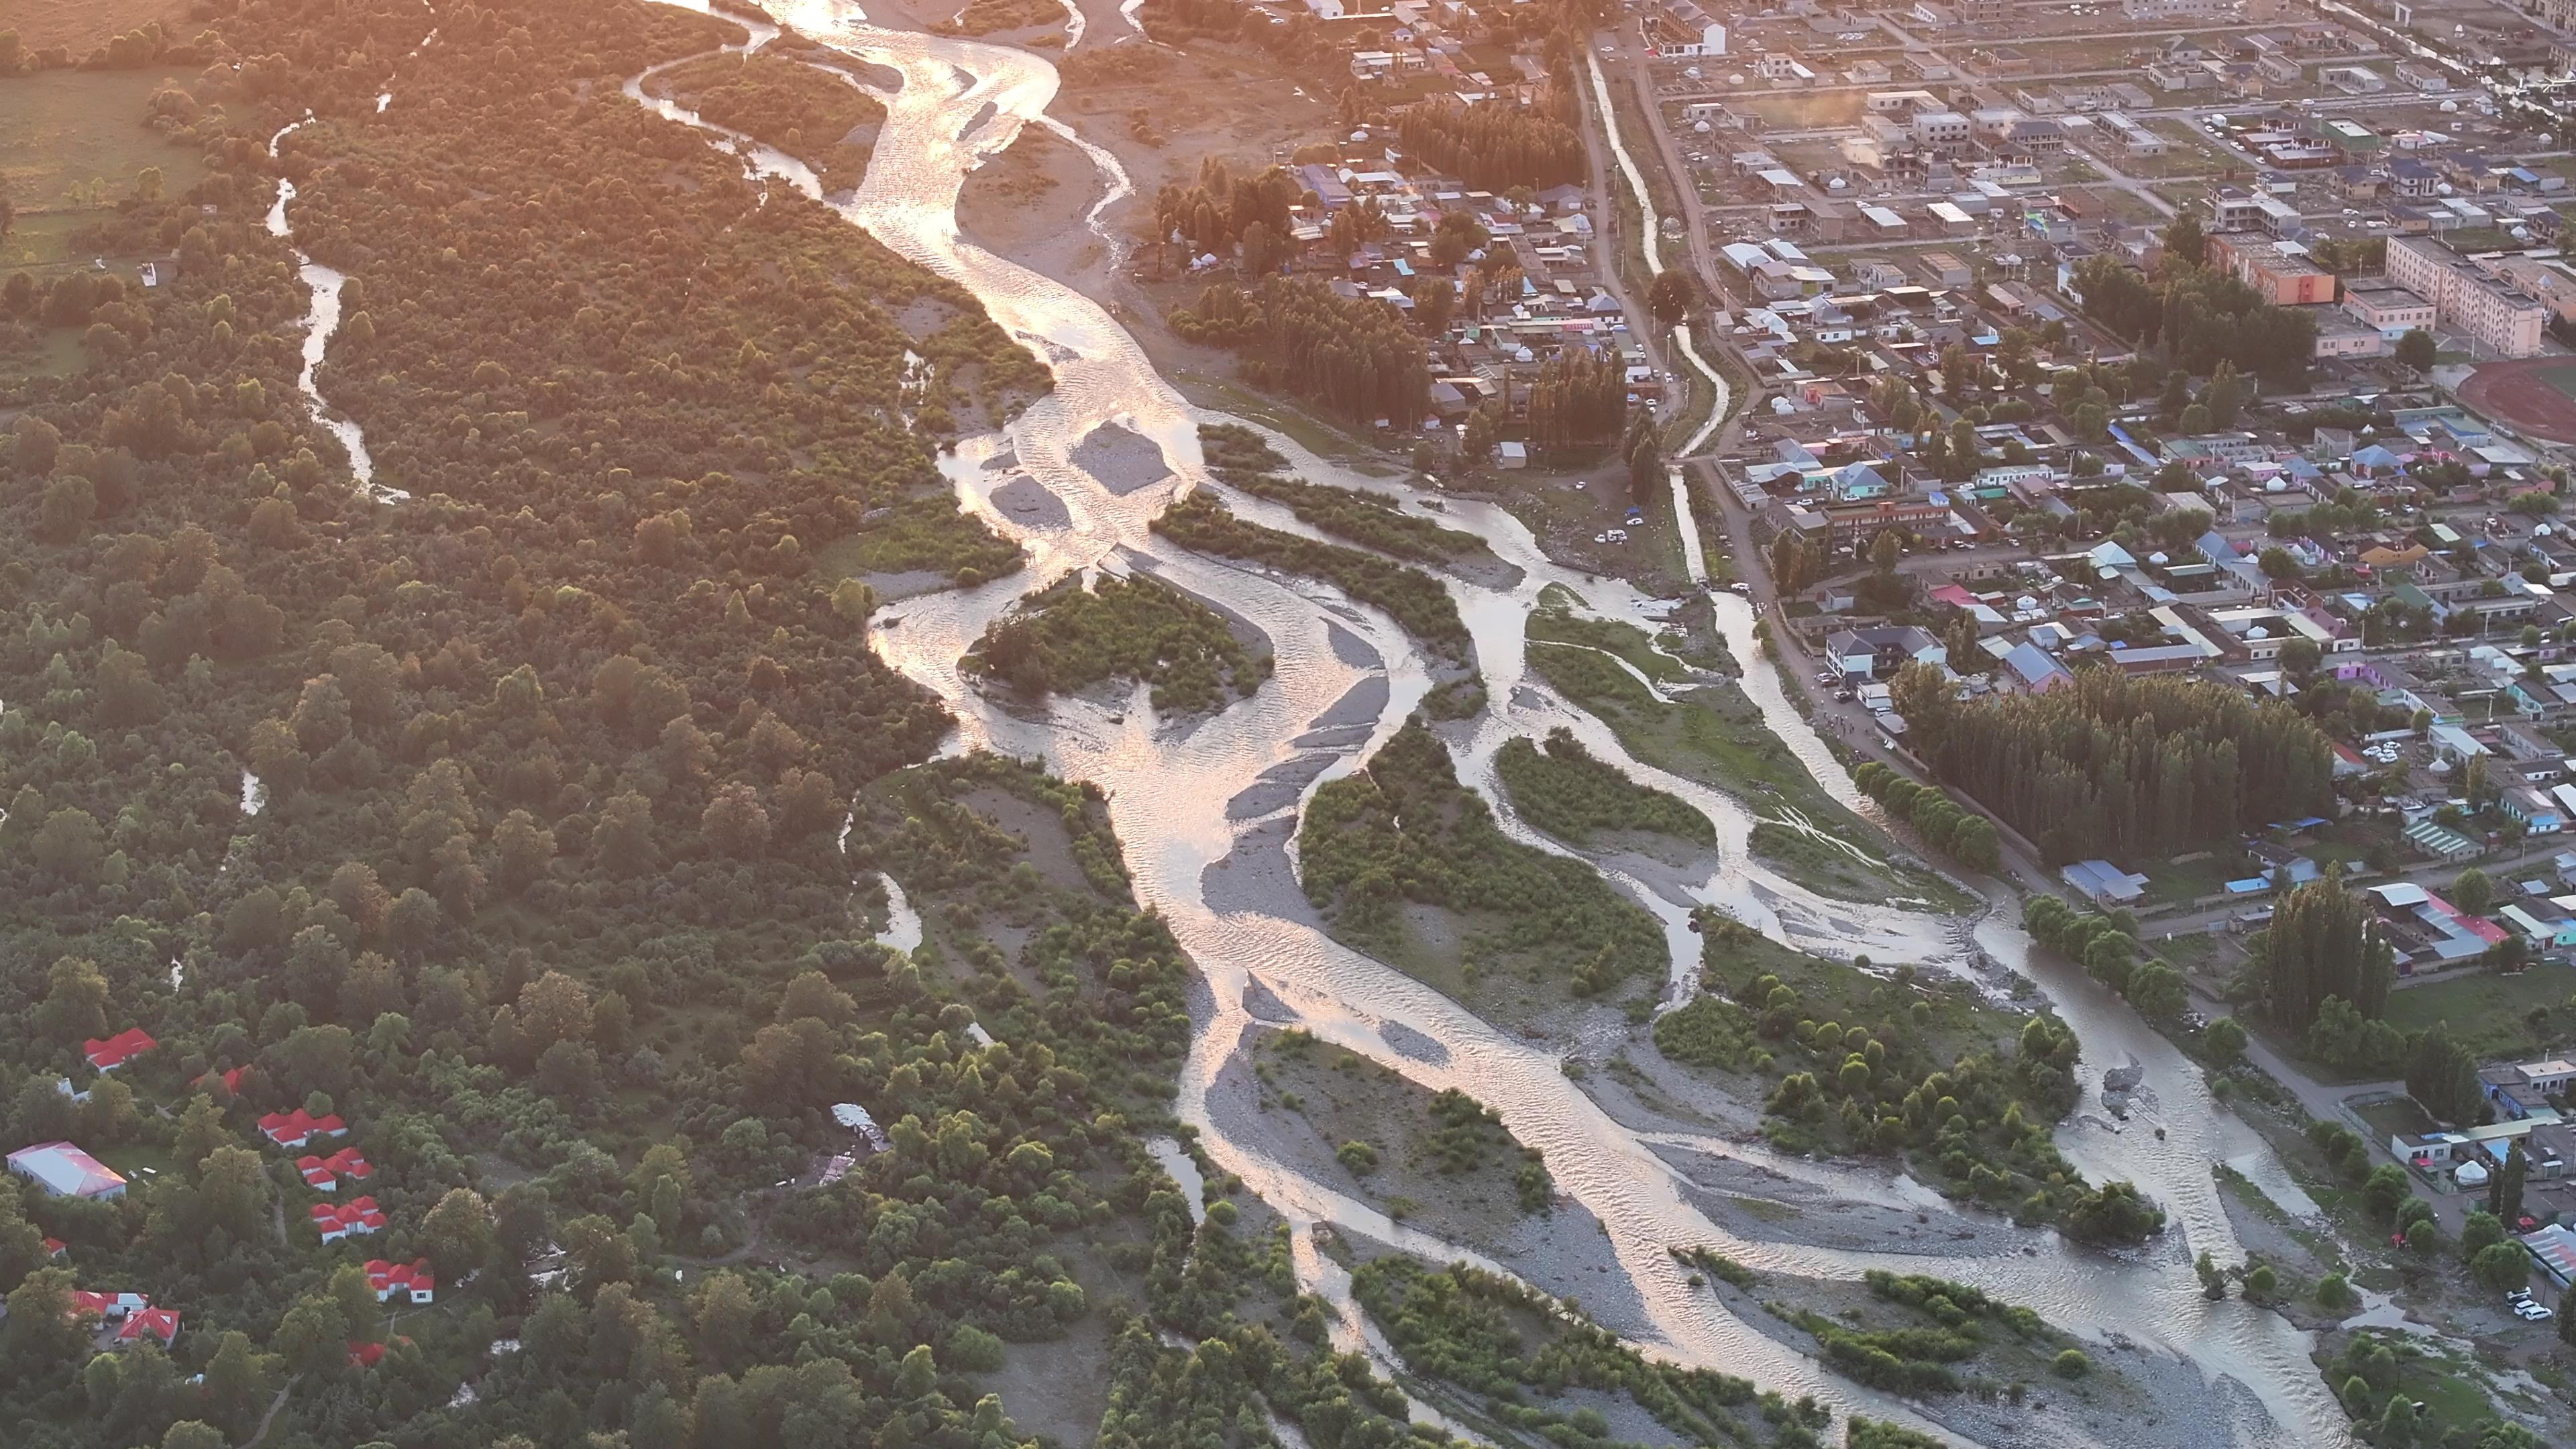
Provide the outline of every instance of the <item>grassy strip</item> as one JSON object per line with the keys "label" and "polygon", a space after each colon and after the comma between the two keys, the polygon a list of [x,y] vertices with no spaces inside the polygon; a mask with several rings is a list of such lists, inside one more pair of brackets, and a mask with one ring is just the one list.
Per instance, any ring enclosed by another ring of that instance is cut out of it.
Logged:
{"label": "grassy strip", "polygon": [[1301,520],[1319,530],[1401,558],[1435,564],[1466,557],[1492,556],[1484,539],[1401,511],[1393,500],[1375,494],[1303,481],[1280,473],[1288,462],[1251,429],[1232,424],[1201,425],[1200,435],[1208,468],[1219,480],[1246,493],[1287,505]]}
{"label": "grassy strip", "polygon": [[1649,831],[1713,849],[1715,829],[1704,814],[1670,794],[1636,783],[1620,770],[1595,758],[1562,726],[1549,734],[1543,748],[1522,737],[1508,741],[1497,754],[1497,770],[1515,808],[1535,827],[1581,846],[1603,831]]}
{"label": "grassy strip", "polygon": [[1241,520],[1216,500],[1194,493],[1155,518],[1152,529],[1195,551],[1263,564],[1330,582],[1355,600],[1381,609],[1446,661],[1461,665],[1471,657],[1472,639],[1448,593],[1435,579],[1417,569],[1345,547],[1310,540]]}
{"label": "grassy strip", "polygon": [[1195,712],[1221,708],[1232,696],[1250,695],[1271,670],[1269,654],[1255,654],[1238,641],[1222,616],[1184,593],[1151,579],[1102,577],[1090,591],[1071,578],[1024,603],[989,629],[967,661],[969,666],[1034,695],[1081,688],[1116,677],[1148,682],[1156,709]]}

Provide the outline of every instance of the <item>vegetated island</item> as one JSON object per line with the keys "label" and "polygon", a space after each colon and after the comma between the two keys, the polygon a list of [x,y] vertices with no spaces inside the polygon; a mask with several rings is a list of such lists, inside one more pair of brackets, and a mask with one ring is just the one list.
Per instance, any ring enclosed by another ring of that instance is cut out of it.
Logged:
{"label": "vegetated island", "polygon": [[1679,662],[1654,652],[1644,632],[1619,621],[1585,620],[1539,611],[1531,615],[1529,665],[1570,701],[1604,721],[1636,759],[1731,794],[1770,819],[1756,825],[1750,843],[1755,854],[1807,888],[1838,899],[1873,902],[1908,896],[1947,906],[1966,904],[1964,894],[1929,870],[1903,862],[1884,833],[1828,796],[1730,679],[1700,683],[1666,699],[1606,654],[1614,654],[1658,682],[1679,683],[1687,674]]}
{"label": "vegetated island", "polygon": [[1561,1018],[1587,1001],[1650,1005],[1669,968],[1668,947],[1661,925],[1587,864],[1516,842],[1503,833],[1483,800],[1458,782],[1448,750],[1416,717],[1353,775],[1322,784],[1310,802],[1298,839],[1308,898],[1324,911],[1331,933],[1492,1016],[1526,1023]]}
{"label": "vegetated island", "polygon": [[970,667],[1032,696],[1083,689],[1120,677],[1148,684],[1155,709],[1175,714],[1216,711],[1233,698],[1250,695],[1270,673],[1273,660],[1259,631],[1234,621],[1177,588],[1148,577],[1102,576],[1088,589],[1080,578],[1069,578],[1022,602],[989,628],[967,660]]}
{"label": "vegetated island", "polygon": [[650,77],[645,93],[676,101],[713,123],[751,136],[807,163],[816,173],[827,193],[851,189],[861,182],[886,111],[882,103],[856,85],[847,71],[824,60],[792,58],[773,47],[746,54],[715,54],[691,60]]}
{"label": "vegetated island", "polygon": [[[1813,1278],[1753,1269],[1706,1248],[1671,1250],[1743,1323],[1814,1358],[1835,1374],[1865,1387],[1901,1396],[1926,1417],[1976,1442],[2163,1442],[2152,1427],[2161,1423],[2222,1424],[2226,1407],[2192,1363],[2160,1352],[2123,1345],[2107,1352],[2047,1323],[2036,1311],[1939,1277],[1868,1270],[1859,1281]],[[1855,1427],[1848,1442],[1869,1443]]]}
{"label": "vegetated island", "polygon": [[1405,1385],[1464,1426],[1497,1443],[1549,1442],[1575,1449],[1614,1449],[1678,1443],[1814,1449],[1833,1416],[1810,1397],[1793,1403],[1732,1374],[1650,1360],[1569,1303],[1551,1299],[1513,1281],[1463,1264],[1439,1267],[1396,1252],[1377,1252],[1352,1269],[1353,1294],[1405,1364]]}
{"label": "vegetated island", "polygon": [[[1250,1103],[1249,1122],[1227,1124],[1230,1137],[1248,1129],[1270,1151],[1388,1213],[1447,1239],[1499,1251],[1529,1228],[1545,1236],[1568,1230],[1547,1220],[1560,1208],[1541,1155],[1522,1146],[1489,1108],[1454,1088],[1435,1092],[1364,1056],[1295,1029],[1262,1032],[1250,1039],[1242,1096]],[[1569,1202],[1563,1208],[1574,1216],[1589,1216]]]}
{"label": "vegetated island", "polygon": [[1651,1035],[1658,1057],[1685,1070],[1656,1072],[1650,1084],[1665,1099],[1739,1121],[1749,1102],[1761,1103],[1761,1131],[1784,1153],[1893,1157],[1952,1197],[1973,1200],[2026,1225],[2053,1224],[2078,1241],[2107,1245],[2139,1241],[2162,1227],[2164,1213],[2124,1181],[2091,1187],[2056,1148],[2051,1127],[2081,1098],[2072,1070],[2078,1047],[2072,1032],[2048,1014],[2025,1016],[1988,1004],[1964,981],[1925,982],[1906,964],[1880,976],[1864,961],[1838,962],[1788,949],[1717,911],[1700,912],[1702,989],[1684,1005],[1655,1019]]}
{"label": "vegetated island", "polygon": [[1323,532],[1405,560],[1436,566],[1452,566],[1482,574],[1504,572],[1518,575],[1495,558],[1485,539],[1403,511],[1393,497],[1301,480],[1285,473],[1288,463],[1259,433],[1238,423],[1201,424],[1202,452],[1211,475],[1245,493],[1287,505],[1300,520]]}
{"label": "vegetated island", "polygon": [[1552,729],[1541,746],[1520,737],[1508,741],[1496,753],[1497,772],[1515,810],[1533,826],[1577,846],[1590,846],[1603,835],[1657,835],[1703,849],[1715,848],[1715,828],[1703,813],[1668,793],[1638,783],[1616,767],[1593,756],[1566,727]]}
{"label": "vegetated island", "polygon": [[1381,609],[1429,650],[1437,685],[1425,707],[1441,718],[1464,718],[1482,706],[1482,691],[1475,678],[1473,640],[1447,590],[1428,573],[1360,550],[1308,539],[1242,520],[1206,493],[1193,493],[1170,506],[1152,521],[1153,530],[1194,551],[1249,562],[1326,581],[1359,602]]}

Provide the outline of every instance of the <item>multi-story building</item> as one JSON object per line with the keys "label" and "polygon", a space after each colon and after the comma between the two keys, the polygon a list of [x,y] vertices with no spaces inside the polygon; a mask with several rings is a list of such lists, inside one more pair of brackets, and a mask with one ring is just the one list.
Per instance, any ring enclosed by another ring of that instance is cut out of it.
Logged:
{"label": "multi-story building", "polygon": [[2576,321],[2576,269],[2562,258],[2508,255],[2497,260],[2494,265],[2502,277],[2539,300],[2561,320]]}
{"label": "multi-story building", "polygon": [[2387,278],[2353,279],[2345,285],[2343,308],[2357,320],[2375,329],[2392,341],[2415,329],[2431,330],[2436,324],[2436,308],[2422,297]]}
{"label": "multi-story building", "polygon": [[1930,149],[1942,150],[1965,146],[1971,137],[1971,124],[1967,117],[1953,111],[1917,112],[1912,119],[1911,134],[1918,143]]}
{"label": "multi-story building", "polygon": [[2432,301],[2440,327],[2463,335],[2506,358],[2537,355],[2550,308],[2439,242],[2419,237],[2392,237],[2387,244],[2387,275],[2392,281]]}

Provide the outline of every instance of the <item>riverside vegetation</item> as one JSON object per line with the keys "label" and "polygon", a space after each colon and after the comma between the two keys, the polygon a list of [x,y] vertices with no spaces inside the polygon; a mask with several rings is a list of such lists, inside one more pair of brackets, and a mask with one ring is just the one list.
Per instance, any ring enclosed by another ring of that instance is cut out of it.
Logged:
{"label": "riverside vegetation", "polygon": [[[1519,1144],[1490,1109],[1455,1088],[1432,1093],[1366,1056],[1320,1041],[1302,1029],[1265,1034],[1257,1039],[1255,1067],[1263,1110],[1275,1108],[1298,1114],[1329,1140],[1337,1140],[1335,1154],[1363,1194],[1384,1200],[1390,1215],[1401,1218],[1425,1211],[1444,1219],[1452,1208],[1510,1206],[1520,1215],[1549,1212],[1555,1191],[1540,1154]],[[1418,1200],[1402,1195],[1409,1189],[1432,1193],[1436,1200]]]}
{"label": "riverside vegetation", "polygon": [[[1787,1449],[1813,1449],[1830,1416],[1811,1399],[1791,1403],[1736,1376],[1651,1361],[1568,1305],[1555,1302],[1511,1281],[1464,1265],[1436,1268],[1397,1254],[1366,1261],[1353,1274],[1353,1292],[1427,1390],[1470,1423],[1496,1424],[1572,1449],[1611,1449],[1620,1443],[1598,1402],[1603,1397],[1648,1416],[1667,1433],[1699,1445],[1777,1445]],[[1588,1391],[1581,1406],[1565,1405],[1569,1390]]]}
{"label": "riverside vegetation", "polygon": [[1496,755],[1497,772],[1516,810],[1534,826],[1576,845],[1587,845],[1603,832],[1644,832],[1662,835],[1705,848],[1715,848],[1715,830],[1704,814],[1667,793],[1638,784],[1614,766],[1595,758],[1565,727],[1557,727],[1538,746],[1521,737],[1506,741]]}
{"label": "riverside vegetation", "polygon": [[[210,6],[206,62],[152,111],[205,176],[113,212],[112,237],[178,257],[150,290],[84,271],[0,286],[12,327],[73,343],[78,374],[6,385],[0,641],[0,879],[11,973],[0,987],[0,1095],[11,1145],[74,1137],[132,1179],[112,1203],[0,1190],[0,1420],[26,1449],[530,1445],[710,1449],[790,1435],[819,1447],[1028,1444],[1038,1415],[1114,1445],[1271,1444],[1265,1407],[1323,1449],[1408,1444],[1400,1395],[1324,1345],[1322,1309],[1293,1295],[1281,1233],[1214,1206],[1201,1226],[1146,1153],[1188,1037],[1188,962],[1128,891],[1098,794],[989,758],[923,766],[948,725],[941,708],[861,646],[873,596],[814,557],[908,519],[925,564],[963,578],[998,542],[958,513],[930,460],[944,433],[1046,382],[972,299],[617,93],[624,77],[743,38],[738,25],[628,0],[439,9],[436,49],[407,64],[433,19],[411,0]],[[350,275],[320,384],[411,500],[377,503],[296,396],[307,295],[288,243],[263,228],[281,168],[296,178],[295,241]],[[253,1133],[258,1115],[294,1106],[345,1117],[388,1223],[374,1238],[318,1245],[301,1176]],[[100,1286],[139,1290],[183,1317],[175,1342],[96,1356],[67,1295]],[[879,948],[854,919],[853,869],[890,869],[922,904],[931,936],[916,956]],[[434,1305],[387,1312],[358,1262],[427,1258],[442,1281]],[[1089,1345],[1080,1394],[995,1393],[992,1374]],[[818,1187],[815,1166],[855,1144],[828,1109],[866,1103],[891,1145]],[[80,1042],[138,1026],[160,1043],[112,1076],[87,1072]]]}
{"label": "riverside vegetation", "polygon": [[2028,1223],[2055,1222],[2071,1236],[2094,1244],[2138,1241],[2161,1227],[2164,1214],[2126,1182],[2091,1187],[2056,1148],[2050,1126],[2079,1100],[2074,1034],[2046,1014],[2022,1017],[1982,1004],[1964,983],[1926,987],[1906,965],[1882,978],[1865,961],[1835,962],[1787,949],[1716,911],[1701,912],[1703,991],[1654,1022],[1654,1041],[1664,1057],[1761,1092],[1767,1115],[1764,1132],[1784,1151],[1900,1157],[1951,1195],[1973,1199]]}
{"label": "riverside vegetation", "polygon": [[1318,787],[1298,837],[1305,887],[1337,935],[1462,994],[1502,991],[1526,999],[1521,982],[1582,997],[1626,995],[1632,983],[1660,981],[1666,970],[1667,947],[1660,925],[1584,863],[1514,842],[1499,829],[1485,801],[1459,784],[1448,751],[1416,718],[1387,742],[1362,771]]}
{"label": "riverside vegetation", "polygon": [[973,666],[1032,695],[1087,687],[1117,677],[1147,682],[1156,709],[1187,713],[1214,710],[1235,697],[1251,694],[1271,670],[1271,656],[1248,649],[1220,614],[1178,590],[1149,578],[1103,576],[1090,589],[1070,578],[1024,601],[988,629],[970,660]]}
{"label": "riverside vegetation", "polygon": [[1401,558],[1435,565],[1463,558],[1492,556],[1484,539],[1401,511],[1393,500],[1363,491],[1306,482],[1281,474],[1287,463],[1257,432],[1237,424],[1201,424],[1199,436],[1210,473],[1227,485],[1251,495],[1286,504],[1301,520],[1323,532]]}
{"label": "riverside vegetation", "polygon": [[773,53],[773,47],[746,55],[716,55],[693,60],[657,74],[647,85],[647,93],[671,98],[715,124],[769,143],[813,167],[827,192],[856,187],[872,153],[872,130],[886,118],[883,104],[850,82],[845,71]]}

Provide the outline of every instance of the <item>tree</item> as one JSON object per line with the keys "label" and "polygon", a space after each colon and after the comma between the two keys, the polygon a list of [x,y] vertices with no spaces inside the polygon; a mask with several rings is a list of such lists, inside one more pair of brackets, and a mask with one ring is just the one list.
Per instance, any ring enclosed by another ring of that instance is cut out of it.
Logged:
{"label": "tree", "polygon": [[1650,285],[1648,295],[1648,308],[1659,324],[1668,329],[1683,321],[1692,305],[1696,302],[1699,290],[1694,278],[1683,269],[1674,266],[1658,274]]}
{"label": "tree", "polygon": [[2526,1250],[2517,1242],[2497,1242],[2483,1248],[2470,1258],[2471,1275],[2482,1285],[2496,1293],[2525,1286],[2528,1282],[2530,1263]]}
{"label": "tree", "polygon": [[2489,1210],[2509,1229],[2517,1229],[2523,1217],[2523,1195],[2528,1163],[2522,1139],[2516,1137],[2510,1145],[2506,1159],[2501,1169],[2491,1181]]}
{"label": "tree", "polygon": [[2244,1028],[2232,1017],[2219,1017],[2210,1023],[2203,1036],[2203,1043],[2215,1060],[2222,1066],[2232,1065],[2242,1058],[2247,1039]]}
{"label": "tree", "polygon": [[2284,1030],[2303,1033],[2314,1023],[2326,999],[2339,998],[2352,1005],[2363,1020],[2375,1020],[2384,1006],[2394,974],[2393,952],[2359,898],[2344,887],[2339,867],[2281,897],[2271,926],[2255,938],[2252,970],[2272,1021]]}
{"label": "tree", "polygon": [[2438,362],[2438,344],[2432,334],[2420,327],[2410,329],[2397,340],[2394,350],[2395,361],[2420,373],[2430,371]]}
{"label": "tree", "polygon": [[709,845],[722,854],[743,858],[753,858],[766,851],[772,830],[768,812],[750,786],[737,780],[720,787],[702,815],[701,825]]}
{"label": "tree", "polygon": [[2481,869],[2472,867],[2463,871],[2453,882],[2450,894],[2452,904],[2472,915],[2484,915],[2494,904],[2494,891],[2491,878]]}
{"label": "tree", "polygon": [[2505,1237],[2505,1230],[2501,1221],[2491,1212],[2473,1209],[2465,1218],[2461,1234],[2461,1248],[2464,1259],[2473,1259],[2482,1250],[2503,1241]]}
{"label": "tree", "polygon": [[490,1209],[480,1194],[469,1188],[460,1186],[448,1190],[422,1219],[420,1231],[423,1250],[442,1280],[454,1281],[486,1262],[494,1245],[494,1231]]}
{"label": "tree", "polygon": [[2161,239],[2166,255],[2195,266],[2202,265],[2206,259],[2206,242],[2205,231],[2196,212],[2186,211],[2178,215],[2166,228]]}
{"label": "tree", "polygon": [[48,990],[38,1018],[45,1033],[58,1041],[76,1042],[108,1035],[109,986],[93,960],[65,955],[55,960],[48,974]]}

